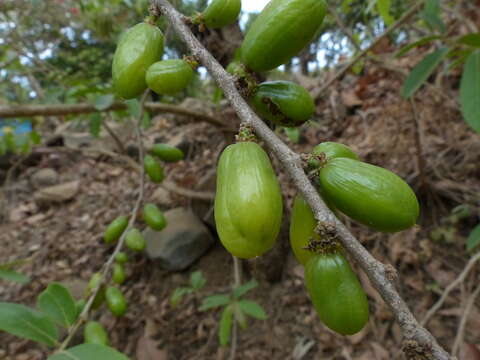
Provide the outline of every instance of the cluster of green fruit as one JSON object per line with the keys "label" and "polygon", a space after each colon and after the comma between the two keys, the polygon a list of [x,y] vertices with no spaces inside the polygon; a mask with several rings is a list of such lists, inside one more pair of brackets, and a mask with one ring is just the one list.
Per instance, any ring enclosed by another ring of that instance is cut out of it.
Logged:
{"label": "cluster of green fruit", "polygon": [[[274,246],[279,232],[283,213],[283,204],[280,186],[267,154],[258,144],[252,141],[252,135],[243,136],[241,131],[240,141],[227,147],[220,157],[217,174],[217,191],[215,201],[215,222],[221,242],[232,255],[241,258],[253,258],[262,255]],[[377,230],[388,232],[400,231],[414,225],[418,216],[419,208],[416,196],[407,184],[396,175],[384,169],[364,163],[345,145],[324,142],[314,149],[308,165],[318,173],[317,183],[319,192],[333,211],[339,211],[359,222]],[[315,231],[317,223],[309,206],[301,197],[297,197],[293,208],[290,234],[292,247],[297,258],[305,267],[306,288],[322,321],[332,329],[342,334],[352,334],[362,329],[368,319],[368,304],[364,291],[345,257],[339,244],[316,247],[310,245],[317,242],[322,243],[322,239]],[[226,69],[233,74],[248,79],[251,71],[269,71],[287,62],[309,44],[320,28],[326,11],[324,0],[271,0],[251,26],[237,54],[237,59]],[[191,69],[179,59],[155,63],[163,54],[163,36],[158,28],[149,23],[141,23],[128,30],[119,42],[113,63],[113,77],[117,93],[126,99],[140,95],[148,87],[161,94],[176,92],[185,87],[191,76]],[[299,126],[309,119],[314,111],[314,102],[306,90],[293,82],[277,81],[253,85],[253,91],[248,94],[251,105],[262,118],[287,127]],[[239,0],[214,0],[206,10],[194,18],[192,22],[215,28],[232,23],[237,19],[241,5]],[[153,181],[160,182],[163,178],[163,173],[150,157],[145,159],[146,170]]]}
{"label": "cluster of green fruit", "polygon": [[[232,255],[242,258],[252,258],[262,255],[274,246],[279,232],[283,211],[281,190],[267,154],[257,143],[247,141],[231,145],[224,150],[219,161],[217,176],[217,194],[215,200],[215,217],[218,234],[223,245]],[[403,180],[388,170],[359,161],[357,155],[345,145],[329,142],[320,144],[314,149],[310,166],[317,168],[317,183],[319,192],[333,211],[340,211],[351,218],[374,229],[387,232],[401,231],[414,225],[419,213],[419,207],[415,194]],[[339,244],[327,242],[327,246],[322,246],[321,236],[316,233],[317,222],[311,209],[301,196],[297,196],[294,202],[290,228],[290,240],[293,251],[299,262],[305,265],[305,278],[307,290],[322,321],[330,328],[342,334],[352,334],[361,330],[368,320],[368,305],[366,297]],[[321,244],[317,249],[309,246],[312,242]]]}
{"label": "cluster of green fruit", "polygon": [[[145,248],[146,242],[140,230],[134,227],[127,230],[129,223],[128,216],[119,216],[110,223],[105,231],[103,239],[106,244],[115,244],[126,230],[125,240],[125,244],[127,248],[135,252],[142,252]],[[105,302],[113,315],[119,317],[123,316],[127,309],[127,302],[121,290],[114,286],[101,286],[92,304],[92,309],[97,309]],[[142,213],[144,222],[153,230],[160,231],[166,227],[167,223],[163,213],[157,206],[151,203],[144,204]],[[100,323],[95,321],[89,321],[84,328],[84,338],[86,343],[95,343],[104,345],[108,345],[108,337],[106,331]],[[172,162],[180,160],[184,158],[183,152],[179,149],[163,144],[156,144],[149,150],[152,154],[165,161]],[[111,279],[114,283],[119,285],[123,284],[126,279],[124,265],[128,260],[127,254],[123,252],[118,252],[115,256],[115,261],[112,267]],[[163,181],[164,175],[163,169],[158,161],[154,159],[150,154],[144,157],[144,167],[146,172],[152,181],[156,183]],[[87,288],[86,297],[90,296],[95,289],[99,286],[102,279],[101,273],[95,273],[92,277]],[[82,299],[77,302],[77,308],[79,314],[85,306],[85,299]]]}

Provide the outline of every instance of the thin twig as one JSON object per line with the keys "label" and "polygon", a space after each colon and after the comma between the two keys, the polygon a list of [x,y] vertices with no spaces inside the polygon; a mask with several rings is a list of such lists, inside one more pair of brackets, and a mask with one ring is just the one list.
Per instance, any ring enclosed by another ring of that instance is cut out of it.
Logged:
{"label": "thin twig", "polygon": [[[101,288],[106,282],[107,278],[116,256],[121,250],[124,244],[126,235],[131,227],[134,225],[139,209],[143,201],[144,193],[144,170],[142,166],[139,185],[139,193],[134,207],[131,214],[127,228],[122,234],[113,252],[103,267],[101,274],[101,278],[97,287],[93,290],[76,322],[71,326],[68,332],[68,335],[62,343],[58,350],[58,352],[64,351],[82,324],[88,320],[88,314],[91,308],[95,298]],[[143,118],[145,101],[150,90],[146,90],[141,99],[141,108],[139,116],[135,125],[135,129],[139,151],[139,161],[143,162],[144,153],[141,130],[141,122]]]}
{"label": "thin twig", "polygon": [[422,143],[422,130],[420,121],[415,101],[413,95],[410,100],[414,123],[414,128],[415,132],[414,136],[416,148],[417,163],[419,174],[419,179],[420,187],[423,188],[426,182],[425,173],[426,167]]}
{"label": "thin twig", "polygon": [[357,51],[361,51],[360,47],[355,39],[353,34],[349,28],[347,28],[339,16],[337,12],[335,7],[329,5],[328,8],[329,11],[333,16],[337,24],[350,41]]}
{"label": "thin twig", "polygon": [[[0,118],[43,116],[54,115],[65,115],[91,113],[99,112],[93,104],[85,103],[80,103],[76,104],[61,104],[39,105],[0,105]],[[153,102],[145,102],[145,108],[153,112],[163,112],[188,116],[199,120],[204,121],[219,127],[228,127],[227,123],[215,117],[208,114],[188,109],[179,105],[168,104]],[[114,102],[111,106],[101,111],[106,111],[123,110],[127,108],[125,102]]]}
{"label": "thin twig", "polygon": [[462,283],[470,271],[480,258],[480,252],[474,255],[468,262],[463,270],[457,278],[451,283],[445,289],[442,295],[438,301],[433,305],[423,318],[420,323],[422,326],[426,325],[431,318],[436,312],[441,307],[452,290]]}
{"label": "thin twig", "polygon": [[398,21],[393,24],[383,33],[372,42],[368,47],[361,51],[355,56],[340,70],[318,90],[312,92],[312,97],[316,99],[328,88],[338,79],[342,76],[359,60],[367,54],[384,38],[390,34],[401,26],[413,16],[423,4],[425,0],[420,0],[405,13]]}
{"label": "thin twig", "polygon": [[480,284],[469,298],[466,305],[460,321],[453,347],[452,348],[452,354],[454,355],[458,353],[460,345],[463,341],[464,333],[467,322],[469,318],[470,313],[475,302],[475,301],[480,294]]}
{"label": "thin twig", "polygon": [[103,122],[102,120],[102,125],[112,138],[114,141],[118,149],[121,154],[125,154],[127,153],[125,148],[123,144],[113,129],[108,125],[108,121],[107,120],[111,119],[110,114],[109,116],[107,112],[106,118]]}
{"label": "thin twig", "polygon": [[[232,338],[232,344],[230,348],[230,351],[229,360],[235,360],[238,338],[238,326],[237,321],[233,321]],[[233,260],[234,284],[234,288],[240,287],[241,283],[241,265],[240,261],[237,257],[233,256],[232,255]]]}
{"label": "thin twig", "polygon": [[[235,87],[235,81],[195,37],[190,30],[183,22],[179,14],[167,0],[153,0],[171,24],[182,41],[186,44],[192,55],[196,57],[207,69],[222,90],[240,119],[253,127],[257,136],[262,139],[279,160],[289,175],[297,188],[307,201],[318,221],[334,224],[338,238],[346,249],[359,264],[391,310],[400,326],[406,339],[414,342],[434,359],[443,360],[448,360],[452,357],[440,346],[432,335],[424,328],[420,326],[403,299],[399,295],[388,275],[384,265],[373,257],[327,207],[310,181],[303,170],[301,158],[284,143],[278,137],[251,109]],[[420,6],[416,5],[414,11]],[[413,14],[413,10],[408,11]]]}

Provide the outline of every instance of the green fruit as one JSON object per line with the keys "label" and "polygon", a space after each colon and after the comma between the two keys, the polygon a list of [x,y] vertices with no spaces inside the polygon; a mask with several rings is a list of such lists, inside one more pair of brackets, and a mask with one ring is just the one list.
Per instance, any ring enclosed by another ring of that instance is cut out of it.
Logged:
{"label": "green fruit", "polygon": [[218,28],[234,23],[237,19],[240,13],[241,9],[241,0],[213,0],[203,13],[203,19],[206,26],[210,28]]}
{"label": "green fruit", "polygon": [[84,342],[87,344],[95,344],[107,346],[109,345],[109,341],[107,333],[101,323],[94,321],[90,321],[85,325],[84,332]]}
{"label": "green fruit", "polygon": [[86,304],[86,300],[82,298],[82,299],[77,300],[75,304],[77,317],[78,318],[83,310]]}
{"label": "green fruit", "polygon": [[148,69],[146,75],[146,80],[148,87],[158,94],[172,95],[181,91],[184,90],[193,77],[193,71],[191,66],[183,60],[177,59],[170,59],[157,62],[151,65]]}
{"label": "green fruit", "polygon": [[339,251],[335,253],[318,255],[309,260],[305,267],[305,281],[308,292],[315,308],[322,322],[331,329],[343,335],[351,335],[360,331],[366,324],[369,316],[368,303],[365,293],[358,279],[345,258]]}
{"label": "green fruit", "polygon": [[145,77],[147,70],[151,64],[161,59],[163,54],[164,40],[163,34],[158,27],[147,23],[139,23],[126,31],[122,36],[118,44],[113,58],[112,71],[113,81],[116,94],[125,99],[129,99],[139,96],[147,87]]}
{"label": "green fruit", "polygon": [[272,0],[262,11],[250,27],[243,42],[241,51],[243,63],[252,70],[259,72],[271,70],[286,63],[312,41],[320,28],[326,12],[326,6],[324,0]]}
{"label": "green fruit", "polygon": [[127,309],[127,302],[121,291],[117,287],[109,286],[106,291],[106,299],[107,305],[112,314],[118,317],[123,316]]}
{"label": "green fruit", "polygon": [[182,150],[172,146],[165,144],[157,143],[159,144],[154,144],[150,151],[151,153],[160,159],[167,162],[174,162],[179,161],[184,159],[184,154]]}
{"label": "green fruit", "polygon": [[128,262],[128,257],[126,253],[122,252],[118,252],[115,256],[115,261],[120,264],[124,264],[124,263]]}
{"label": "green fruit", "polygon": [[118,263],[114,263],[113,265],[112,274],[112,278],[113,282],[120,285],[124,283],[125,279],[125,273],[123,265]]}
{"label": "green fruit", "polygon": [[166,220],[163,214],[157,206],[149,203],[150,204],[145,204],[143,211],[143,218],[145,222],[148,226],[154,230],[159,231],[163,230],[166,225]]}
{"label": "green fruit", "polygon": [[341,157],[345,158],[349,158],[355,160],[359,160],[357,155],[352,149],[345,145],[340,143],[332,142],[323,142],[313,148],[312,154],[317,155],[324,153],[327,161],[332,159]]}
{"label": "green fruit", "polygon": [[353,219],[376,230],[387,232],[394,232],[406,229],[414,225],[419,214],[419,205],[415,194],[408,184],[395,174],[380,167],[347,158],[333,158],[320,170],[319,181],[327,199],[332,202],[335,207]]}
{"label": "green fruit", "polygon": [[[93,274],[88,284],[86,292],[86,296],[90,296],[100,283],[102,279],[102,274],[98,272]],[[105,299],[105,289],[103,285],[102,285],[97,293],[94,300],[93,299],[92,308],[94,309],[98,309],[103,303]]]}
{"label": "green fruit", "polygon": [[317,221],[315,220],[314,215],[310,207],[301,195],[297,195],[295,198],[291,216],[290,229],[290,243],[296,259],[304,266],[310,258],[317,256],[314,252],[304,249],[312,238],[320,241],[319,235],[314,231],[317,225]]}
{"label": "green fruit", "polygon": [[127,233],[125,240],[125,245],[130,249],[134,251],[143,251],[146,245],[145,239],[144,238],[142,234],[138,229],[134,228]]}
{"label": "green fruit", "polygon": [[156,159],[149,155],[145,155],[144,160],[144,167],[145,171],[151,180],[151,181],[156,183],[160,183],[163,181],[164,177],[164,173],[163,169],[161,165]]}
{"label": "green fruit", "polygon": [[267,154],[258,144],[251,142],[241,142],[230,146],[224,150],[220,158],[217,171],[217,190],[214,207],[216,227],[221,241],[225,248],[233,255],[240,258],[252,258],[261,255],[272,248],[279,233],[283,210],[281,190],[277,179]]}
{"label": "green fruit", "polygon": [[126,216],[119,216],[109,224],[104,234],[104,241],[108,244],[116,242],[120,237],[127,227],[128,225],[128,217]]}
{"label": "green fruit", "polygon": [[301,86],[289,81],[272,81],[263,83],[258,86],[257,90],[251,99],[252,104],[259,116],[281,126],[288,127],[300,126],[310,118],[314,112],[315,106],[312,98],[308,92]]}

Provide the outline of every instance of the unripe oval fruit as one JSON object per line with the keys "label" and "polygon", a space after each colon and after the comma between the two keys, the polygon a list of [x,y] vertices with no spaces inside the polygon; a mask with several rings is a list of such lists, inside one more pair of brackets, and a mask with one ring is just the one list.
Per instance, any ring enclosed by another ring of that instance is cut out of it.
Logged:
{"label": "unripe oval fruit", "polygon": [[315,220],[314,215],[310,207],[301,195],[297,195],[295,198],[291,216],[290,229],[289,234],[291,247],[296,258],[302,265],[305,265],[309,259],[317,256],[314,252],[304,249],[308,244],[311,238],[318,240],[320,240],[319,235],[314,231],[318,221]]}
{"label": "unripe oval fruit", "polygon": [[108,244],[116,242],[120,237],[127,227],[128,225],[128,217],[126,216],[119,216],[109,224],[104,234],[104,241]]}
{"label": "unripe oval fruit", "polygon": [[333,158],[320,171],[319,180],[325,195],[338,209],[353,219],[376,230],[387,232],[394,232],[406,229],[414,225],[419,214],[419,205],[415,194],[408,184],[395,174],[380,167],[347,158]]}
{"label": "unripe oval fruit", "polygon": [[326,161],[341,157],[348,158],[355,160],[359,160],[357,154],[349,147],[343,144],[335,142],[323,142],[313,148],[312,154],[319,155],[323,152],[326,156]]}
{"label": "unripe oval fruit", "polygon": [[163,181],[164,177],[164,173],[163,169],[161,165],[156,159],[149,155],[145,155],[144,160],[144,167],[145,171],[153,183],[160,183]]}
{"label": "unripe oval fruit", "polygon": [[76,314],[77,319],[79,315],[80,315],[84,308],[86,304],[86,300],[82,298],[83,299],[80,299],[75,302],[76,312],[77,316]]}
{"label": "unripe oval fruit", "polygon": [[122,252],[118,252],[115,257],[115,261],[120,264],[124,264],[124,263],[128,262],[128,257],[126,253]]}
{"label": "unripe oval fruit", "polygon": [[277,179],[267,154],[258,144],[251,142],[241,142],[229,146],[224,150],[220,158],[217,171],[217,191],[215,199],[215,222],[220,239],[225,248],[233,255],[240,258],[252,258],[261,255],[273,247],[280,229],[283,208],[281,190]]}
{"label": "unripe oval fruit", "polygon": [[301,86],[292,82],[286,81],[273,81],[269,82],[265,82],[259,85],[255,93],[251,99],[251,102],[257,113],[264,119],[269,120],[281,126],[288,127],[300,126],[310,118],[314,112],[315,106],[312,98],[308,92]]}
{"label": "unripe oval fruit", "polygon": [[121,291],[117,287],[109,286],[106,291],[106,299],[107,305],[109,309],[113,315],[119,317],[124,315],[127,309],[127,302]]}
{"label": "unripe oval fruit", "polygon": [[134,251],[142,251],[145,249],[146,243],[144,238],[142,234],[138,229],[134,228],[131,228],[133,229],[129,230],[126,236],[125,241],[125,245],[130,249]]}
{"label": "unripe oval fruit", "polygon": [[122,36],[118,44],[114,55],[112,67],[112,74],[115,91],[117,95],[125,99],[130,99],[136,97],[142,93],[147,87],[145,78],[146,72],[149,66],[160,59],[163,55],[164,39],[163,35],[159,28],[154,25],[142,22],[136,25],[127,30]]}
{"label": "unripe oval fruit", "polygon": [[109,341],[108,336],[104,328],[101,323],[94,321],[88,321],[84,328],[84,342],[87,344],[95,344],[107,346],[109,345]]}
{"label": "unripe oval fruit", "polygon": [[148,87],[158,94],[172,95],[181,91],[184,90],[193,77],[193,71],[191,66],[183,60],[179,59],[171,59],[157,62],[151,65],[146,72],[146,80]]}
{"label": "unripe oval fruit", "polygon": [[184,154],[182,150],[178,148],[165,144],[157,143],[159,144],[154,144],[150,151],[151,153],[160,159],[167,162],[174,162],[179,161],[184,159]]}
{"label": "unripe oval fruit", "polygon": [[259,72],[271,70],[282,64],[286,63],[300,52],[305,46],[311,42],[322,24],[326,11],[326,6],[324,0],[271,0],[252,24],[247,33],[244,40],[241,53],[244,64],[252,70]]}
{"label": "unripe oval fruit", "polygon": [[153,204],[149,203],[150,204],[145,204],[143,211],[143,218],[145,222],[148,226],[154,230],[159,231],[163,230],[166,225],[166,220],[163,214],[157,206]]}
{"label": "unripe oval fruit", "polygon": [[305,283],[309,294],[315,308],[322,322],[331,329],[343,335],[351,335],[360,331],[366,324],[369,316],[368,303],[365,293],[358,279],[345,258],[339,251],[334,253],[318,255],[309,260],[305,267]]}
{"label": "unripe oval fruit", "polygon": [[[93,274],[88,284],[86,291],[86,295],[89,297],[100,283],[102,278],[102,274],[98,272]],[[103,303],[105,299],[105,287],[102,285],[97,293],[94,300],[92,304],[92,308],[94,309],[98,309]]]}
{"label": "unripe oval fruit", "polygon": [[119,263],[114,263],[113,265],[112,274],[112,278],[113,282],[120,285],[124,283],[125,279],[125,273],[123,265]]}
{"label": "unripe oval fruit", "polygon": [[206,26],[210,28],[218,28],[234,23],[238,17],[241,9],[241,0],[213,0],[203,13],[203,19]]}

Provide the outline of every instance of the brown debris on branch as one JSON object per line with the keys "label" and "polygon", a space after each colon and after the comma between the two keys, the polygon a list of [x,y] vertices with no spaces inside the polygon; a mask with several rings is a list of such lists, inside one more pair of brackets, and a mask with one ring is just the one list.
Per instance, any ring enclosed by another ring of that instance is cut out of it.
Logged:
{"label": "brown debris on branch", "polygon": [[318,221],[331,222],[335,223],[339,240],[352,256],[360,265],[384,300],[389,306],[401,328],[406,341],[414,342],[423,353],[430,358],[442,360],[453,359],[450,355],[440,346],[432,335],[418,323],[406,304],[395,289],[393,283],[389,280],[385,265],[375,259],[334,215],[323,202],[305,174],[302,167],[300,156],[295,153],[276,136],[255,114],[250,108],[235,87],[234,80],[199,42],[182,20],[182,16],[177,12],[167,0],[155,0],[155,3],[180,37],[186,44],[193,55],[197,57],[208,70],[223,91],[237,113],[240,119],[253,127],[258,137],[262,139],[277,157],[289,174],[294,183],[311,207]]}

